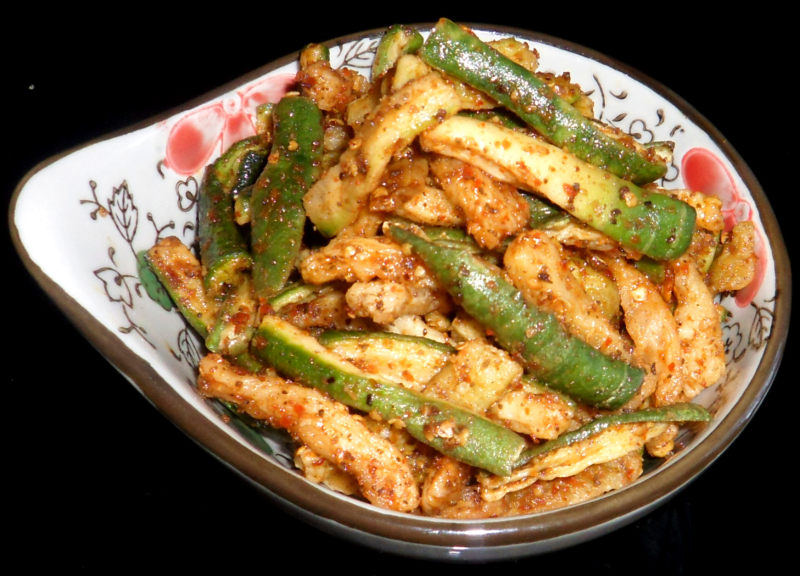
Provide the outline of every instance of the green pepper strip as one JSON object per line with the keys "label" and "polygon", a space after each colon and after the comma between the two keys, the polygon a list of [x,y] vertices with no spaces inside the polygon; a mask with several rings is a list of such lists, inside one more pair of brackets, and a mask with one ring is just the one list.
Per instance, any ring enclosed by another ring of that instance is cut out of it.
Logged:
{"label": "green pepper strip", "polygon": [[318,339],[324,346],[329,347],[341,342],[358,342],[367,343],[371,341],[378,342],[395,342],[399,344],[406,344],[417,346],[421,349],[428,349],[440,354],[452,354],[457,351],[448,344],[423,336],[375,330],[349,330],[329,329],[320,333]]}
{"label": "green pepper strip", "polygon": [[264,165],[268,148],[267,136],[257,135],[236,142],[206,170],[198,198],[198,237],[201,259],[206,271],[205,283],[210,297],[220,300],[220,308],[217,320],[206,338],[206,347],[215,352],[233,355],[245,352],[257,320],[257,308],[252,293],[250,274],[252,263],[248,244],[236,220],[234,206],[234,196],[236,191],[251,185],[259,175]]}
{"label": "green pepper strip", "polygon": [[452,156],[474,164],[492,174],[546,199],[588,225],[602,232],[630,249],[659,260],[674,259],[683,254],[691,243],[696,226],[696,210],[689,204],[668,194],[638,186],[536,137],[489,122],[484,122],[465,116],[453,116],[422,134],[420,140],[423,150]]}
{"label": "green pepper strip", "polygon": [[382,36],[377,48],[371,71],[373,81],[388,72],[395,64],[398,58],[404,54],[413,54],[423,45],[423,35],[418,31],[402,24],[396,24],[389,27]]}
{"label": "green pepper strip", "polygon": [[[206,294],[202,279],[202,266],[188,247],[173,237],[163,238],[146,252],[145,259],[150,269],[162,285],[189,326],[205,341],[216,324],[213,312],[215,307]],[[253,372],[260,372],[264,366],[248,352],[248,350],[234,355],[228,355],[234,363]]]}
{"label": "green pepper strip", "polygon": [[640,184],[651,182],[665,175],[667,167],[662,161],[648,159],[633,148],[601,131],[591,119],[585,117],[571,104],[559,96],[540,78],[479,39],[476,34],[445,18],[439,20],[418,52],[419,56],[429,65],[485,93],[516,114],[545,138],[588,162],[602,167],[621,178]]}
{"label": "green pepper strip", "polygon": [[527,443],[522,436],[481,416],[441,400],[429,398],[374,375],[365,373],[326,348],[309,333],[276,316],[265,316],[252,341],[251,349],[256,356],[283,375],[324,391],[343,404],[364,412],[376,414],[388,422],[400,422],[410,435],[440,452],[466,463],[499,475],[508,475]]}
{"label": "green pepper strip", "polygon": [[293,270],[302,245],[306,215],[302,200],[306,191],[319,175],[323,141],[322,113],[311,99],[293,94],[284,97],[276,105],[273,112],[274,134],[272,147],[267,164],[252,189],[250,203],[251,249],[253,257],[253,276],[257,298],[263,303],[285,286]]}
{"label": "green pepper strip", "polygon": [[619,360],[608,357],[586,343],[568,333],[553,315],[526,302],[519,291],[495,269],[467,251],[446,246],[440,246],[396,225],[387,225],[384,230],[395,240],[409,245],[458,304],[493,335],[498,344],[521,361],[530,372],[544,383],[582,402],[604,409],[617,409],[624,405],[640,387],[644,376],[644,372]]}
{"label": "green pepper strip", "polygon": [[235,220],[233,193],[255,180],[263,167],[268,149],[264,137],[255,136],[235,142],[217,161],[207,167],[200,188],[198,198],[198,239],[201,261],[206,271],[205,282],[211,296],[215,297],[225,293],[227,285],[237,282],[239,273],[250,269],[251,261],[248,244]]}
{"label": "green pepper strip", "polygon": [[654,422],[703,422],[711,420],[711,415],[706,409],[699,405],[691,403],[681,403],[656,408],[646,409],[630,412],[623,412],[601,416],[574,430],[563,434],[556,438],[538,445],[527,448],[519,458],[517,466],[524,465],[535,457],[547,452],[574,444],[593,436],[608,428],[619,425],[635,423]]}

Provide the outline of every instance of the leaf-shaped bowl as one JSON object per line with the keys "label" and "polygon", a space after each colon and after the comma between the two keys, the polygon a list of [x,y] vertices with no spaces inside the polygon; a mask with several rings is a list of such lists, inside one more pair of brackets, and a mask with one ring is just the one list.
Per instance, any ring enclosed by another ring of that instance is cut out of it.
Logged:
{"label": "leaf-shaped bowl", "polygon": [[[737,437],[765,396],[777,371],[787,336],[791,287],[788,255],[778,225],[763,190],[739,155],[699,113],[671,91],[617,62],[572,43],[518,29],[474,25],[484,39],[513,35],[530,43],[540,54],[541,69],[566,72],[594,97],[597,116],[644,141],[673,140],[676,157],[663,183],[669,187],[691,187],[722,196],[727,218],[754,222],[758,236],[759,274],[753,285],[721,302],[731,313],[724,326],[728,372],[724,381],[696,398],[715,416],[710,424],[680,438],[682,450],[626,488],[575,506],[530,515],[482,520],[456,521],[393,513],[336,493],[302,478],[293,468],[291,447],[282,436],[255,436],[235,426],[217,404],[202,399],[195,390],[195,373],[203,346],[178,313],[142,282],[137,255],[165,235],[176,235],[190,245],[194,239],[197,189],[202,166],[237,138],[253,130],[255,105],[277,99],[287,90],[297,68],[296,54],[287,55],[204,99],[160,117],[148,125],[93,142],[35,167],[19,184],[12,199],[9,223],[14,244],[32,276],[88,340],[148,399],[190,437],[270,497],[316,527],[374,548],[421,558],[483,560],[537,554],[581,542],[631,522],[663,503],[709,466]],[[333,63],[367,74],[382,30],[373,30],[328,41]]]}

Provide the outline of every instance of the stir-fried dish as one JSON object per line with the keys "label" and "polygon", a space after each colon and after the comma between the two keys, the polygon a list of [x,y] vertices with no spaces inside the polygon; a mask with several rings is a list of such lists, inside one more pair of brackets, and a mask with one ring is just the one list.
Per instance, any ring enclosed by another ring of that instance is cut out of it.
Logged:
{"label": "stir-fried dish", "polygon": [[294,444],[296,469],[309,480],[391,510],[447,518],[484,518],[537,512],[582,502],[636,481],[648,460],[668,458],[680,449],[679,431],[706,422],[711,415],[692,399],[725,376],[720,296],[749,284],[756,266],[751,223],[725,229],[719,199],[689,190],[661,187],[673,148],[667,141],[645,145],[593,117],[593,103],[568,74],[540,71],[536,49],[514,38],[485,41],[461,25],[442,18],[428,34],[400,25],[388,28],[379,43],[369,78],[350,69],[332,67],[326,46],[311,43],[302,50],[294,89],[276,103],[259,107],[259,132],[234,144],[205,169],[199,196],[197,244],[188,247],[174,237],[164,237],[148,251],[147,261],[207,349],[199,365],[197,389],[203,396],[225,403],[251,422],[287,432]]}

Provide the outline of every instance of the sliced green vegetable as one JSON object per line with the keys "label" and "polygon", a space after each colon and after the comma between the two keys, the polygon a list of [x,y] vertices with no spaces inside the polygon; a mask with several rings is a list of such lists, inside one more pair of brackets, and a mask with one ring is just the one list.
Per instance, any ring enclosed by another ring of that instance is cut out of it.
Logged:
{"label": "sliced green vegetable", "polygon": [[389,27],[383,35],[378,45],[371,70],[373,81],[383,75],[394,66],[400,56],[416,52],[423,45],[423,37],[420,32],[406,25],[396,24]]}
{"label": "sliced green vegetable", "polygon": [[660,284],[664,281],[666,273],[666,267],[663,262],[654,260],[650,258],[645,257],[635,261],[634,265],[638,270],[644,274],[655,284]]}
{"label": "sliced green vegetable", "polygon": [[629,249],[659,260],[673,259],[683,254],[689,247],[695,230],[696,212],[691,205],[669,195],[637,186],[540,139],[494,123],[458,115],[449,118],[421,135],[420,141],[424,150],[454,157],[475,165],[501,180],[509,181],[523,189],[540,195],[591,227],[602,232]]}
{"label": "sliced green vegetable", "polygon": [[[441,246],[447,246],[464,250],[480,256],[490,262],[498,264],[502,256],[502,250],[490,250],[480,246],[473,236],[469,234],[465,228],[460,227],[425,225],[420,225],[402,218],[395,218],[384,221],[388,223],[393,223],[404,228],[413,227],[421,231],[427,239]],[[513,238],[508,238],[505,243],[510,243]]]}
{"label": "sliced green vegetable", "polygon": [[256,297],[265,302],[285,285],[293,270],[302,245],[306,216],[303,204],[303,196],[319,175],[323,141],[322,113],[312,99],[292,94],[284,97],[276,105],[273,112],[274,134],[268,162],[252,189],[250,203],[251,247],[253,258],[253,274]]}
{"label": "sliced green vegetable", "polygon": [[517,464],[519,466],[523,465],[535,457],[547,452],[573,444],[591,437],[610,427],[625,424],[651,422],[703,422],[711,420],[711,415],[706,409],[699,405],[691,403],[681,403],[661,407],[628,412],[617,413],[601,416],[574,430],[563,434],[554,439],[526,449],[521,456]]}
{"label": "sliced green vegetable", "polygon": [[355,409],[378,415],[386,421],[400,423],[417,440],[459,460],[499,475],[508,475],[527,444],[523,437],[483,417],[439,400],[428,398],[381,377],[363,372],[326,348],[309,333],[275,316],[265,316],[252,342],[253,354],[285,376],[326,392],[335,399]]}
{"label": "sliced green vegetable", "polygon": [[237,283],[241,274],[251,268],[251,258],[247,241],[235,220],[233,194],[236,189],[245,186],[256,178],[264,165],[268,149],[262,136],[255,136],[235,142],[219,159],[207,167],[198,193],[198,239],[200,259],[205,269],[205,284],[210,296],[215,297],[224,294],[228,286]]}
{"label": "sliced green vegetable", "polygon": [[485,93],[516,114],[550,142],[569,151],[584,160],[607,170],[619,177],[640,184],[651,182],[665,175],[667,167],[656,154],[651,156],[631,142],[624,142],[607,134],[598,125],[553,91],[544,80],[479,39],[474,33],[450,20],[441,18],[417,53],[428,64]]}
{"label": "sliced green vegetable", "polygon": [[239,141],[235,144],[213,164],[215,174],[227,194],[234,196],[242,190],[254,184],[265,166],[269,149],[270,135],[264,134],[259,134]]}
{"label": "sliced green vegetable", "polygon": [[326,347],[343,345],[349,347],[367,346],[371,343],[377,343],[383,345],[387,343],[395,344],[405,353],[416,354],[433,353],[449,355],[455,352],[454,348],[447,344],[422,336],[380,331],[336,330],[323,331],[319,336],[319,341]]}
{"label": "sliced green vegetable", "polygon": [[440,226],[422,226],[421,229],[428,239],[441,245],[457,247],[477,254],[486,252],[468,232],[464,228],[460,228]]}
{"label": "sliced green vegetable", "polygon": [[379,183],[387,166],[395,154],[410,144],[423,131],[449,115],[457,112],[461,104],[461,99],[450,84],[438,73],[434,72],[410,81],[400,89],[384,97],[351,142],[352,146],[342,153],[337,164],[329,168],[307,193],[304,202],[308,217],[323,236],[331,237],[353,222],[368,196]]}
{"label": "sliced green vegetable", "polygon": [[[146,252],[145,258],[151,270],[161,283],[182,316],[201,338],[207,339],[217,325],[218,309],[217,301],[207,296],[202,275],[202,265],[189,248],[175,236],[162,238]],[[231,357],[236,364],[253,372],[260,372],[264,366],[246,350]]]}
{"label": "sliced green vegetable", "polygon": [[326,285],[318,285],[306,284],[302,282],[294,282],[286,286],[275,294],[268,302],[271,310],[276,312],[287,306],[300,303],[308,302],[331,288]]}
{"label": "sliced green vegetable", "polygon": [[494,108],[475,110],[462,110],[458,114],[484,121],[495,122],[512,129],[529,129],[526,125],[522,123],[518,117],[506,109],[497,107],[499,108]]}
{"label": "sliced green vegetable", "polygon": [[545,228],[549,226],[558,225],[569,221],[569,216],[564,210],[541,198],[527,194],[524,196],[530,208],[530,212],[529,227],[534,229],[541,228]]}
{"label": "sliced green vegetable", "polygon": [[272,120],[272,114],[274,107],[274,103],[270,102],[266,102],[256,107],[256,132],[263,137],[272,139],[272,129],[273,125]]}
{"label": "sliced green vegetable", "polygon": [[307,68],[309,66],[318,62],[330,62],[330,50],[326,45],[318,43],[309,43],[301,51],[299,60],[301,69]]}
{"label": "sliced green vegetable", "polygon": [[393,381],[414,389],[418,389],[433,378],[443,367],[452,354],[457,352],[452,346],[426,337],[381,331],[351,330],[326,330],[319,335],[318,339],[324,346],[368,372],[383,375]]}
{"label": "sliced green vegetable", "polygon": [[208,167],[198,195],[198,242],[200,250],[200,258],[206,272],[204,276],[205,285],[210,297],[218,298],[224,296],[229,286],[237,284],[243,275],[248,273],[253,264],[247,243],[235,221],[233,210],[233,198],[225,189],[214,173],[213,167]]}
{"label": "sliced green vegetable", "polygon": [[250,208],[252,196],[252,185],[239,190],[234,199],[234,216],[236,223],[240,226],[246,226],[250,224],[251,218]]}
{"label": "sliced green vegetable", "polygon": [[206,346],[209,350],[227,355],[234,356],[247,352],[249,346],[249,342],[258,319],[258,307],[253,294],[252,279],[248,274],[243,274],[237,284],[230,286],[224,297],[219,304],[219,309],[215,323],[210,329],[205,341]]}
{"label": "sliced green vegetable", "polygon": [[207,167],[199,192],[198,205],[198,239],[201,261],[205,271],[204,280],[208,297],[219,300],[219,316],[207,335],[206,344],[209,350],[223,354],[235,355],[245,352],[257,320],[257,310],[250,286],[250,273],[252,261],[247,240],[237,222],[234,207],[234,197],[237,191],[249,187],[257,178],[265,164],[268,150],[268,138],[263,135],[256,135],[236,142],[212,164]]}
{"label": "sliced green vegetable", "polygon": [[180,313],[201,338],[205,338],[213,325],[217,310],[216,302],[207,298],[202,272],[202,265],[189,248],[176,237],[168,236],[161,239],[146,252],[145,258],[151,270],[169,295]]}
{"label": "sliced green vegetable", "polygon": [[148,263],[146,249],[136,253],[137,271],[140,280],[148,296],[166,310],[171,310],[174,305],[172,299],[153,269]]}
{"label": "sliced green vegetable", "polygon": [[387,225],[386,232],[397,241],[409,245],[414,253],[420,257],[439,282],[465,311],[488,330],[500,345],[523,363],[530,373],[547,385],[563,392],[580,401],[600,408],[615,409],[624,405],[640,387],[644,376],[643,371],[619,360],[608,357],[581,340],[567,333],[554,316],[526,302],[519,291],[496,269],[464,250],[435,244],[410,231],[394,225]]}

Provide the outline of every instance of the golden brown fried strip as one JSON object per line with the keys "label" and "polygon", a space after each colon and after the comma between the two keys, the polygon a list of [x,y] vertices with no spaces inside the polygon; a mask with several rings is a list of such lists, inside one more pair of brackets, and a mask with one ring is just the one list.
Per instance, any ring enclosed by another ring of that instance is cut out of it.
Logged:
{"label": "golden brown fried strip", "polygon": [[467,230],[481,246],[491,250],[496,248],[507,238],[512,236],[524,228],[529,221],[529,209],[526,201],[515,186],[495,179],[478,168],[460,160],[436,155],[430,163],[431,171],[452,203],[457,206],[465,215]]}
{"label": "golden brown fried strip", "polygon": [[365,498],[377,506],[399,511],[414,511],[419,505],[419,492],[411,470],[404,456],[391,443],[371,431],[356,417],[350,414],[346,407],[318,391],[283,379],[273,373],[256,375],[239,369],[219,355],[209,354],[202,359],[199,368],[198,389],[203,395],[232,402],[251,417],[268,422],[271,426],[287,430],[299,443],[306,445],[319,455],[354,476]]}
{"label": "golden brown fried strip", "polygon": [[460,519],[474,519],[511,516],[541,512],[584,502],[610,491],[619,489],[630,484],[642,475],[643,459],[638,450],[611,461],[593,465],[570,477],[537,482],[521,490],[509,493],[499,500],[487,501],[481,497],[479,486],[475,484],[469,468],[449,458],[441,457],[434,464],[422,490],[421,509],[426,515],[443,518]]}
{"label": "golden brown fried strip", "polygon": [[714,261],[708,275],[708,280],[710,288],[714,293],[734,291],[744,288],[752,281],[755,276],[757,258],[755,247],[755,227],[752,222],[746,221],[735,225],[731,231],[727,234],[723,243],[721,252]]}
{"label": "golden brown fried strip", "polygon": [[340,281],[351,284],[347,297],[347,303],[354,315],[373,318],[378,323],[387,324],[402,316],[425,314],[436,310],[447,311],[451,306],[450,299],[427,270],[415,257],[405,253],[400,245],[385,237],[366,237],[352,236],[335,239],[322,248],[311,253],[301,261],[299,268],[304,281],[313,284],[323,284],[335,281]]}
{"label": "golden brown fried strip", "polygon": [[518,235],[508,248],[504,256],[504,264],[512,282],[528,301],[553,313],[568,330],[602,352],[615,357],[630,360],[633,346],[609,320],[593,299],[586,293],[580,282],[570,270],[560,244],[546,233],[540,230],[529,230]]}
{"label": "golden brown fried strip", "polygon": [[726,372],[725,355],[720,315],[710,292],[697,268],[689,258],[685,257],[671,264],[674,278],[674,292],[677,302],[674,312],[682,351],[682,358],[686,377],[683,386],[684,400],[689,401],[704,389],[718,382]]}
{"label": "golden brown fried strip", "polygon": [[660,406],[676,403],[682,399],[684,379],[681,355],[681,347],[677,324],[668,304],[664,300],[659,289],[641,272],[629,262],[620,257],[606,259],[618,287],[621,305],[624,312],[626,330],[630,335],[635,345],[634,360],[636,364],[646,368],[649,375],[655,375],[655,390],[652,397],[653,405]]}
{"label": "golden brown fried strip", "polygon": [[646,443],[664,433],[669,424],[664,423],[647,423],[627,423],[609,427],[580,441],[542,453],[523,466],[516,468],[509,476],[499,476],[482,473],[479,477],[481,488],[481,495],[484,500],[498,500],[513,492],[526,488],[537,482],[546,481],[573,476],[594,465],[612,461],[631,452],[640,452]]}

